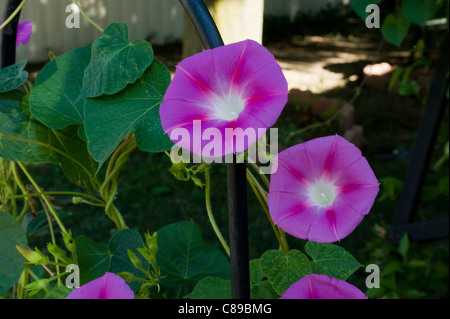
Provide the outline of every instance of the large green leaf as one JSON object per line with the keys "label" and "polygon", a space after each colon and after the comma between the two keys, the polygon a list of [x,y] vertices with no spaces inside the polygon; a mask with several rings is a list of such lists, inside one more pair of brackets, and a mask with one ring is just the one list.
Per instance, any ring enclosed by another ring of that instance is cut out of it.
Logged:
{"label": "large green leaf", "polygon": [[[100,243],[94,241],[83,235],[80,236],[75,239],[76,245],[76,249],[80,270],[80,283],[83,284],[93,280],[102,276],[107,272],[117,273],[124,272],[128,272],[136,276],[141,278],[145,275],[134,266],[128,256],[127,250],[134,252],[141,260],[144,267],[148,267],[148,263],[140,255],[136,249],[144,247],[144,243],[139,233],[133,230],[125,229],[117,232],[112,235],[108,244]],[[138,288],[135,283],[129,285],[134,289]]]}
{"label": "large green leaf", "polygon": [[231,294],[231,280],[213,277],[204,277],[198,282],[191,293],[186,297],[193,299],[231,299],[232,295]]}
{"label": "large green leaf", "polygon": [[113,23],[105,29],[102,36],[93,42],[91,54],[91,61],[85,70],[83,84],[80,94],[80,99],[87,97],[97,97],[106,94],[110,95],[118,92],[125,88],[129,83],[133,83],[142,76],[145,70],[150,66],[153,61],[154,56],[152,47],[147,41],[141,40],[131,43],[129,40],[129,35],[128,26],[123,23]]}
{"label": "large green leaf", "polygon": [[411,24],[403,15],[401,11],[397,11],[397,12],[389,14],[383,22],[381,28],[381,32],[384,38],[391,43],[399,47],[403,41],[409,30]]}
{"label": "large green leaf", "polygon": [[24,229],[22,227],[11,214],[1,211],[0,212],[0,295],[10,289],[18,280],[24,268],[26,260],[19,252],[16,248],[16,246],[27,247],[27,241]]}
{"label": "large green leaf", "polygon": [[307,275],[311,274],[311,266],[307,257],[297,250],[291,250],[288,255],[280,250],[268,250],[262,254],[260,260],[262,272],[268,279],[270,281],[275,292],[280,296],[295,282]]}
{"label": "large green leaf", "polygon": [[209,276],[225,279],[229,279],[230,275],[229,263],[227,259],[220,250],[205,243],[201,236],[200,231],[196,225],[191,220],[186,222],[180,222],[163,227],[157,233],[158,246],[157,261],[163,275],[168,276],[162,279],[161,284],[171,287],[176,287],[181,286],[187,283],[194,284],[203,278]]}
{"label": "large green leaf", "polygon": [[64,299],[70,294],[71,290],[65,286],[55,286],[57,287],[53,287],[45,297],[44,299]]}
{"label": "large green leaf", "polygon": [[90,47],[81,47],[68,52],[58,57],[45,65],[38,75],[30,96],[30,111],[33,116],[49,127],[55,129],[62,129],[69,125],[76,124],[83,124],[84,119],[83,115],[84,99],[77,99],[79,95],[83,81],[84,71],[90,60]]}
{"label": "large green leaf", "polygon": [[404,17],[412,23],[420,25],[424,25],[428,20],[432,18],[439,8],[443,2],[438,0],[410,0],[406,1],[401,1],[401,9]]}
{"label": "large green leaf", "polygon": [[306,243],[305,248],[306,253],[312,258],[311,265],[313,273],[327,275],[338,279],[345,280],[359,268],[362,266],[350,253],[343,248],[333,244],[312,242],[310,241]]}
{"label": "large green leaf", "polygon": [[69,180],[82,187],[91,188],[90,182],[96,171],[96,165],[87,151],[86,143],[79,138],[77,132],[77,127],[71,126],[59,131],[51,129],[45,126],[40,122],[33,118],[29,112],[27,100],[23,93],[16,91],[0,94],[0,156],[8,160],[30,163],[52,162],[61,164],[64,173]]}
{"label": "large green leaf", "polygon": [[255,259],[250,261],[249,265],[250,271],[251,298],[256,299],[275,299],[281,297],[274,290],[272,284],[269,280],[265,280],[264,274],[262,270],[261,263],[260,259]]}
{"label": "large green leaf", "polygon": [[362,20],[365,20],[368,14],[366,11],[367,6],[371,4],[376,4],[376,5],[383,1],[384,0],[353,0],[353,9]]}
{"label": "large green leaf", "polygon": [[85,107],[85,130],[89,145],[89,151],[95,160],[102,165],[126,135],[134,131],[138,146],[142,151],[153,152],[161,152],[169,149],[173,144],[162,129],[159,113],[159,106],[170,82],[170,73],[160,61],[154,61],[150,68],[146,71],[142,78],[119,93],[112,96],[104,96],[94,99],[87,99]]}
{"label": "large green leaf", "polygon": [[6,67],[0,70],[0,93],[11,91],[17,88],[25,82],[28,78],[28,72],[24,71],[27,62],[28,61],[24,60],[14,64]]}

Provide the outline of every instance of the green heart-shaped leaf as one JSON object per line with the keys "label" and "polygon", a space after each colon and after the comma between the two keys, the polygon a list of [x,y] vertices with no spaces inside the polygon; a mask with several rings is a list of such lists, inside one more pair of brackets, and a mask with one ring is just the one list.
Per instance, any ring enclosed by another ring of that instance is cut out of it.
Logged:
{"label": "green heart-shaped leaf", "polygon": [[157,231],[157,236],[158,246],[157,261],[163,276],[168,276],[162,279],[161,284],[171,287],[178,287],[187,283],[194,284],[203,278],[209,276],[225,279],[230,279],[230,272],[228,260],[219,249],[208,245],[204,242],[197,226],[191,221],[180,222],[166,226]]}
{"label": "green heart-shaped leaf", "polygon": [[443,2],[438,0],[410,0],[406,1],[401,1],[401,9],[404,16],[407,19],[412,23],[420,25],[424,25],[428,20],[432,18],[439,8]]}
{"label": "green heart-shaped leaf", "polygon": [[17,88],[23,84],[28,78],[28,72],[24,71],[27,62],[28,61],[24,60],[14,64],[6,67],[0,70],[0,93],[11,91]]}
{"label": "green heart-shaped leaf", "polygon": [[389,14],[383,22],[381,28],[381,32],[385,39],[399,48],[408,32],[411,24],[403,15],[401,11],[397,11],[397,12]]}
{"label": "green heart-shaped leaf", "polygon": [[350,253],[343,248],[333,244],[312,242],[310,241],[306,243],[305,248],[306,253],[312,258],[311,265],[313,274],[322,274],[342,280],[346,280],[351,275],[359,268],[362,266]]}
{"label": "green heart-shaped leaf", "polygon": [[78,128],[75,126],[71,126],[59,131],[48,128],[31,116],[28,109],[27,99],[23,93],[18,91],[11,91],[0,95],[0,156],[8,160],[30,163],[52,162],[61,164],[64,173],[69,180],[82,187],[91,188],[91,180],[95,174],[97,167],[87,151],[86,143],[79,138],[77,132]]}
{"label": "green heart-shaped leaf", "polygon": [[87,100],[85,106],[85,132],[88,140],[89,151],[93,157],[101,166],[107,159],[119,144],[128,134],[134,131],[139,149],[149,152],[160,152],[168,150],[173,144],[162,129],[159,113],[159,107],[170,81],[170,73],[160,61],[155,61],[152,65],[136,83],[130,85],[124,90],[112,96],[103,96],[99,98]]}
{"label": "green heart-shaped leaf", "polygon": [[[145,268],[149,267],[148,262],[143,259],[136,249],[144,247],[144,243],[139,233],[133,230],[127,229],[118,231],[111,236],[108,244],[99,243],[94,241],[83,235],[76,238],[76,248],[80,270],[80,280],[81,284],[86,283],[102,276],[107,272],[117,273],[124,272],[128,272],[141,279],[145,275],[133,265],[126,252],[130,250],[136,254]],[[137,289],[139,285],[133,284],[129,284],[133,289]]]}
{"label": "green heart-shaped leaf", "polygon": [[0,295],[10,289],[18,280],[24,268],[26,260],[19,252],[15,246],[27,247],[27,241],[24,229],[11,214],[1,211],[0,212]]}
{"label": "green heart-shaped leaf", "polygon": [[97,97],[104,94],[111,95],[116,93],[125,88],[128,84],[133,83],[142,76],[145,70],[150,66],[153,61],[154,56],[152,47],[147,41],[141,40],[131,43],[129,40],[129,33],[127,24],[122,23],[113,23],[105,29],[102,36],[92,43],[91,60],[84,73],[84,78],[79,99],[82,100],[87,97]]}
{"label": "green heart-shaped leaf", "polygon": [[83,124],[84,120],[83,111],[85,99],[78,99],[83,81],[84,71],[90,60],[90,47],[81,47],[63,54],[45,65],[38,75],[30,96],[30,111],[32,115],[47,126],[57,130],[62,129],[69,125],[76,124]]}
{"label": "green heart-shaped leaf", "polygon": [[260,259],[262,271],[271,283],[274,290],[280,296],[295,282],[307,275],[311,274],[311,266],[307,257],[298,250],[290,250],[288,256],[280,250],[268,250],[262,254]]}
{"label": "green heart-shaped leaf", "polygon": [[224,279],[220,278],[210,277],[205,277],[200,280],[196,285],[191,293],[187,297],[191,299],[231,299],[232,295],[231,294],[231,280]]}

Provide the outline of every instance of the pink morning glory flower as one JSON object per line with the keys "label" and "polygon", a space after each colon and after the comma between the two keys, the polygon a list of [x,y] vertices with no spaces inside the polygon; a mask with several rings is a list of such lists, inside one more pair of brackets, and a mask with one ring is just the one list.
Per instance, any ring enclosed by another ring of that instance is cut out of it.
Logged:
{"label": "pink morning glory flower", "polygon": [[[29,43],[30,37],[32,33],[32,24],[30,20],[24,20],[24,21],[18,24],[17,34],[16,41],[16,46],[19,46],[20,44],[21,43],[25,45]],[[2,22],[0,19],[0,24],[1,26]]]}
{"label": "pink morning glory flower", "polygon": [[344,281],[324,275],[315,274],[311,274],[304,277],[290,286],[280,299],[367,299],[363,292],[356,287]]}
{"label": "pink morning glory flower", "polygon": [[278,162],[278,168],[271,176],[268,198],[269,209],[273,222],[286,232],[298,238],[319,242],[335,242],[350,234],[370,210],[379,191],[379,184],[370,166],[358,148],[340,136],[336,135],[315,139],[289,148],[279,153],[274,160]]}
{"label": "pink morning glory flower", "polygon": [[[220,157],[231,153],[242,152],[264,135],[267,129],[275,124],[287,101],[288,91],[287,82],[280,67],[276,62],[274,56],[265,48],[257,42],[250,40],[243,41],[204,51],[181,61],[177,67],[174,77],[166,92],[160,108],[161,123],[164,130],[177,145],[203,157]],[[246,138],[233,138],[242,132]]]}
{"label": "pink morning glory flower", "polygon": [[127,284],[124,279],[114,273],[106,272],[103,276],[92,281],[78,288],[74,288],[74,289],[65,299],[134,299],[134,294],[130,287]]}

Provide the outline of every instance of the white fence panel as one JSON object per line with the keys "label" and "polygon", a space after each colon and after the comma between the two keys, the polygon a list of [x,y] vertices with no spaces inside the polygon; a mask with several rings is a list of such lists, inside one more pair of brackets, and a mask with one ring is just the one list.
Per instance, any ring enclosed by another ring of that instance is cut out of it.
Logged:
{"label": "white fence panel", "polygon": [[[178,0],[79,0],[86,13],[103,28],[107,27],[111,22],[123,22],[128,24],[130,31],[130,40],[146,39],[155,44],[162,44],[174,41],[179,41],[183,38],[184,18],[184,9]],[[67,28],[65,21],[70,13],[66,13],[66,7],[73,2],[69,0],[28,0],[22,10],[21,21],[28,19],[32,21],[33,27],[33,34],[28,45],[20,45],[17,51],[17,60],[26,59],[30,62],[46,61],[48,57],[48,51],[51,50],[58,55],[80,46],[89,45],[100,36],[100,32],[81,17],[80,28]],[[264,15],[288,16],[291,20],[300,12],[314,14],[329,5],[342,4],[349,4],[350,0],[259,0],[264,2]],[[0,0],[0,14],[3,15],[6,0]]]}
{"label": "white fence panel", "polygon": [[[159,44],[181,39],[183,32],[184,10],[178,0],[79,0],[80,4],[88,15],[99,25],[105,29],[111,22],[123,22],[129,24],[130,40],[147,39],[152,43]],[[23,8],[21,15],[21,21],[28,19],[32,21],[33,27],[33,34],[28,45],[20,45],[17,50],[17,60],[26,59],[30,62],[44,61],[48,59],[48,49],[58,55],[80,46],[89,45],[101,34],[81,16],[80,28],[74,28],[70,29],[66,27],[66,19],[70,13],[66,13],[66,7],[73,2],[69,0],[28,0]],[[6,0],[0,0],[0,11],[3,16]]]}

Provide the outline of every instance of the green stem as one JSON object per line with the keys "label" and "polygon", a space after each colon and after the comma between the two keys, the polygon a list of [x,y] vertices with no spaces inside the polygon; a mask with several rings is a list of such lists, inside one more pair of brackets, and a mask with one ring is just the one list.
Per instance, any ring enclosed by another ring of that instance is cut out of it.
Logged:
{"label": "green stem", "polygon": [[[22,183],[16,168],[15,162],[11,162],[11,170],[13,174],[14,180],[20,189],[23,195],[26,196],[28,193],[25,186]],[[17,219],[20,224],[29,208],[29,198],[25,197],[24,201],[24,205],[22,210]]]}
{"label": "green stem", "polygon": [[126,229],[127,226],[120,212],[117,208],[113,203],[117,192],[117,181],[120,169],[126,161],[130,153],[138,147],[135,143],[130,146],[130,142],[136,141],[130,137],[119,146],[113,154],[108,165],[104,182],[100,188],[100,193],[104,201],[106,201],[105,211],[107,215],[115,224],[118,229]]}
{"label": "green stem", "polygon": [[253,177],[249,171],[247,171],[247,179],[257,199],[264,211],[268,219],[277,239],[281,247],[281,241],[279,233],[275,225],[270,217],[270,214],[268,210],[267,206],[263,200],[253,180]]}
{"label": "green stem", "polygon": [[137,148],[137,144],[133,144],[130,148],[125,150],[118,158],[117,160],[114,164],[113,169],[112,169],[106,174],[105,179],[100,189],[100,193],[103,194],[107,189],[108,183],[112,180],[116,178],[117,178],[118,174],[119,171],[125,162],[128,156],[131,152]]}
{"label": "green stem", "polygon": [[20,195],[15,195],[1,198],[6,200],[11,199],[26,198],[47,195],[69,195],[88,198],[97,202],[98,203],[93,203],[91,204],[104,207],[105,203],[101,200],[93,196],[87,194],[69,191],[46,191],[44,192],[28,193]]}
{"label": "green stem", "polygon": [[265,186],[266,186],[268,190],[270,186],[270,183],[268,179],[265,175],[260,173],[259,168],[255,163],[250,163],[250,165],[259,175],[263,181]]}
{"label": "green stem", "polygon": [[[63,233],[67,233],[67,230],[61,221],[58,215],[54,209],[52,205],[45,195],[41,195],[42,200],[44,201],[51,213],[60,228]],[[38,192],[42,192],[39,186],[21,162],[17,162],[17,163],[34,187]]]}
{"label": "green stem", "polygon": [[278,242],[279,242],[280,248],[285,254],[289,254],[289,248],[285,234],[281,229],[274,224],[270,215],[268,208],[267,193],[262,187],[257,180],[250,171],[251,170],[247,169],[247,179],[250,185],[262,207],[269,221],[274,232]]}
{"label": "green stem", "polygon": [[[49,213],[47,208],[48,204],[47,205],[43,205],[45,204],[41,202],[43,208],[46,215],[49,228],[52,241],[53,244],[56,245],[56,239],[54,233],[53,224],[52,222],[50,213]],[[59,266],[56,266],[56,271],[58,275],[60,273]],[[55,261],[55,264],[58,264],[58,258],[56,257],[54,257]],[[58,285],[59,287],[61,283],[59,277],[58,278]],[[43,197],[41,195],[41,201],[43,201]]]}
{"label": "green stem", "polygon": [[77,160],[68,154],[60,150],[53,146],[39,141],[33,140],[28,139],[16,136],[2,135],[2,139],[7,139],[29,143],[39,145],[43,147],[47,148],[65,157],[76,164],[78,166],[89,176],[92,176],[92,173],[82,164]]}
{"label": "green stem", "polygon": [[77,0],[72,0],[72,1],[79,9],[81,14],[97,29],[102,33],[104,32],[104,29],[103,29],[99,26],[85,13],[81,7],[81,6]]}
{"label": "green stem", "polygon": [[1,30],[9,24],[20,11],[25,3],[26,1],[27,0],[23,0],[12,14],[0,25],[0,30]]}
{"label": "green stem", "polygon": [[209,220],[212,226],[215,233],[227,254],[229,257],[230,255],[230,249],[228,245],[224,239],[217,225],[214,217],[212,212],[210,194],[210,174],[209,172],[210,168],[206,168],[205,171],[205,199],[207,212]]}
{"label": "green stem", "polygon": [[105,175],[106,177],[110,175],[117,157],[118,157],[123,148],[125,147],[132,142],[133,142],[136,140],[130,136],[128,136],[128,138],[121,143],[112,154],[108,164],[107,167]]}
{"label": "green stem", "polygon": [[105,207],[105,211],[107,215],[115,224],[117,229],[120,230],[128,228],[120,212],[117,208],[113,203],[117,190],[117,183],[114,183],[114,184],[111,190],[111,194],[107,203]]}

